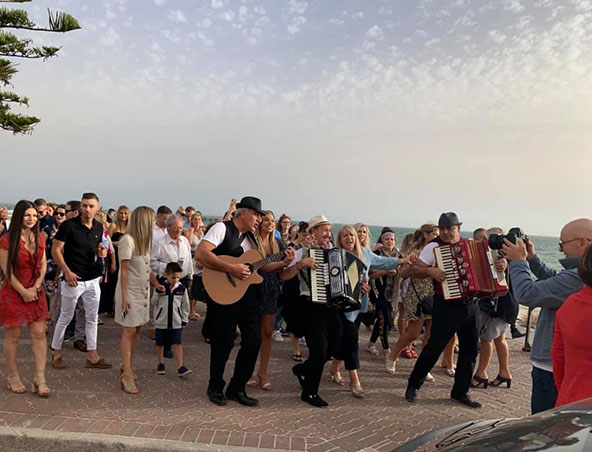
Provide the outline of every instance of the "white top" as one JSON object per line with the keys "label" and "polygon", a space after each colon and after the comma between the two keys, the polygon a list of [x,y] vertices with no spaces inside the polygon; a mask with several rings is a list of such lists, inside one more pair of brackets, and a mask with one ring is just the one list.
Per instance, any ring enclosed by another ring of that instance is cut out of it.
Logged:
{"label": "white top", "polygon": [[440,245],[437,243],[433,242],[427,244],[420,253],[419,258],[421,261],[429,267],[435,266],[436,262],[435,258],[434,249]]}
{"label": "white top", "polygon": [[155,247],[155,244],[159,241],[166,235],[167,235],[167,230],[165,226],[165,228],[161,228],[155,224],[153,228],[152,246]]}
{"label": "white top", "polygon": [[165,236],[153,245],[150,257],[150,264],[154,272],[158,276],[163,276],[168,263],[173,262],[178,262],[182,268],[181,278],[187,276],[192,279],[193,273],[193,268],[191,250],[188,240],[181,234],[176,244],[166,232]]}
{"label": "white top", "polygon": [[[218,222],[210,228],[202,240],[207,241],[211,243],[216,247],[220,245],[223,241],[226,234],[226,225],[222,222]],[[251,245],[246,235],[241,243],[242,251],[247,251],[251,249]]]}

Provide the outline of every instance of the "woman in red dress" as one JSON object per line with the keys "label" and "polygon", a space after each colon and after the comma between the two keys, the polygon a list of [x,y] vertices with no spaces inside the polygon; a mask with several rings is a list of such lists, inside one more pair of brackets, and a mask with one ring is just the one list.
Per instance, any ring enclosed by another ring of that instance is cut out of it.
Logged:
{"label": "woman in red dress", "polygon": [[41,397],[48,397],[50,392],[45,379],[45,368],[47,348],[46,337],[46,322],[49,318],[46,297],[42,285],[47,266],[45,252],[45,238],[39,231],[38,214],[32,202],[22,200],[17,203],[12,216],[9,232],[0,238],[0,267],[5,278],[0,290],[0,324],[5,330],[3,349],[8,373],[7,388],[15,393],[25,393],[26,389],[20,378],[17,365],[17,353],[22,327],[27,325],[32,343],[32,348],[35,364],[35,375],[32,390]]}

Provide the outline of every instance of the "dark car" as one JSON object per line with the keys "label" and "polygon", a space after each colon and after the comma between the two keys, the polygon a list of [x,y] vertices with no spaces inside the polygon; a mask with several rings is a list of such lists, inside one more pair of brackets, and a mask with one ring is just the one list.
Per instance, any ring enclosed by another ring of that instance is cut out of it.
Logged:
{"label": "dark car", "polygon": [[520,419],[478,420],[441,428],[420,436],[393,451],[394,452],[409,452],[413,451],[426,452],[434,451],[443,452],[477,452],[552,451],[571,452],[592,451],[592,398],[584,400]]}

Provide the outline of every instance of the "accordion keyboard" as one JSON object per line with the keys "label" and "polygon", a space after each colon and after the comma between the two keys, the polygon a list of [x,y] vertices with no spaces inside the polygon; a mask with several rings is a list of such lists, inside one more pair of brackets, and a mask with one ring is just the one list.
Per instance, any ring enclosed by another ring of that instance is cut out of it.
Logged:
{"label": "accordion keyboard", "polygon": [[462,298],[461,288],[458,281],[459,276],[455,260],[452,254],[451,246],[441,246],[434,249],[437,267],[443,270],[446,276],[446,277],[442,284],[444,299],[449,300],[459,299]]}
{"label": "accordion keyboard", "polygon": [[329,283],[329,265],[325,262],[323,250],[314,248],[309,250],[310,252],[310,257],[312,257],[318,267],[310,270],[310,280],[311,298],[313,302],[321,302],[319,303],[327,302],[327,291],[326,287]]}

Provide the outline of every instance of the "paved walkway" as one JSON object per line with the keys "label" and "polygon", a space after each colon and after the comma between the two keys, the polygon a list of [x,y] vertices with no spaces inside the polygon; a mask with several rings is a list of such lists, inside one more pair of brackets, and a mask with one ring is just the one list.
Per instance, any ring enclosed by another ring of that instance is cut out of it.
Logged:
{"label": "paved walkway", "polygon": [[[194,371],[188,379],[177,378],[174,360],[168,360],[168,373],[164,376],[156,376],[154,343],[143,334],[136,362],[136,371],[140,376],[140,395],[127,395],[118,386],[118,369],[98,370],[84,368],[85,354],[74,350],[71,343],[64,345],[65,359],[70,368],[60,371],[48,367],[48,381],[53,392],[49,399],[41,399],[30,393],[21,396],[0,389],[0,426],[56,432],[89,433],[196,443],[200,445],[237,446],[260,449],[321,451],[388,451],[419,434],[440,426],[477,418],[519,417],[529,414],[530,381],[528,355],[521,351],[523,340],[511,340],[511,367],[514,379],[511,389],[493,388],[472,390],[473,398],[483,403],[485,408],[473,410],[454,403],[448,398],[452,380],[440,368],[433,371],[437,382],[424,384],[416,404],[409,404],[403,397],[406,381],[415,360],[400,359],[396,377],[384,372],[384,358],[371,356],[361,349],[361,379],[367,394],[363,400],[354,398],[348,390],[327,380],[323,381],[320,393],[331,405],[324,409],[310,407],[299,399],[299,384],[291,372],[292,361],[289,341],[273,345],[270,380],[274,388],[267,393],[258,388],[248,392],[260,400],[259,407],[247,408],[230,401],[227,407],[217,407],[205,397],[210,349],[200,336],[201,320],[189,325],[184,334],[186,365]],[[120,328],[109,319],[99,329],[99,352],[108,360],[118,366],[118,344]],[[19,361],[22,378],[30,384],[33,374],[33,362],[28,340],[22,340]],[[360,343],[364,345],[369,333],[362,327]],[[491,367],[490,378],[496,377],[497,365],[494,361]],[[235,349],[227,367],[228,376],[234,363]],[[7,375],[2,361],[0,368],[2,379]]]}

